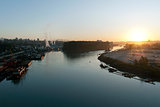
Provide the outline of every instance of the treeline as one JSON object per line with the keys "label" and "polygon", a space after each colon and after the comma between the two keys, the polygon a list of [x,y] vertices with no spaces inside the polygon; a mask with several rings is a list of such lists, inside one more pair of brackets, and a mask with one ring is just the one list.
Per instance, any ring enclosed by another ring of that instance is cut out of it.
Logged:
{"label": "treeline", "polygon": [[123,47],[126,49],[151,49],[160,50],[160,43],[155,43],[149,44],[151,43],[147,43],[143,44],[127,44]]}
{"label": "treeline", "polygon": [[113,44],[112,42],[108,42],[107,40],[107,42],[97,41],[72,41],[68,42],[65,42],[63,46],[63,51],[66,52],[86,52],[90,51],[103,50],[110,50],[112,48]]}

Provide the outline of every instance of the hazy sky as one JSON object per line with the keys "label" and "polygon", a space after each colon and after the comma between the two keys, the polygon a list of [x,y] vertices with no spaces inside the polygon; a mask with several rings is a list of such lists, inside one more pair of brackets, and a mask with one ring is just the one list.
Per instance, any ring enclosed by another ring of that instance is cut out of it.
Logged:
{"label": "hazy sky", "polygon": [[0,37],[6,37],[13,38],[17,37],[28,38],[39,38],[43,39],[47,36],[48,39],[56,39],[79,40],[95,40],[99,39],[106,40],[114,40],[116,41],[125,40],[126,38],[133,30],[138,29],[146,32],[151,40],[160,38],[160,0],[0,0]]}

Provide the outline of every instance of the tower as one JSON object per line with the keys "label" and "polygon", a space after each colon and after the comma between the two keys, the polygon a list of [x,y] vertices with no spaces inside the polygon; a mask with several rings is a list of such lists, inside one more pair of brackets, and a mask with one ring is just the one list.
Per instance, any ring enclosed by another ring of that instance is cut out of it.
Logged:
{"label": "tower", "polygon": [[47,35],[49,34],[46,33],[45,45],[46,47],[50,47],[49,43],[47,39]]}
{"label": "tower", "polygon": [[45,40],[46,46],[46,47],[50,47],[48,40],[47,39]]}

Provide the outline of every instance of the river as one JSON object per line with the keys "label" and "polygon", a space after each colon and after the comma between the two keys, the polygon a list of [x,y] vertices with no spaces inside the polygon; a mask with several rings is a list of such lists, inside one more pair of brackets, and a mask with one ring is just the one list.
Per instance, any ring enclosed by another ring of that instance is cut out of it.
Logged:
{"label": "river", "polygon": [[100,65],[101,63],[97,58],[99,53],[103,53],[103,51],[95,51],[78,55],[67,55],[62,52],[51,52],[46,54],[45,58],[41,61],[33,61],[33,64],[29,67],[27,72],[24,76],[20,81],[13,81],[3,80],[0,84],[0,106],[3,107],[62,107],[121,107],[151,107],[160,106],[160,84],[156,82],[156,85],[146,83],[138,80],[126,78],[122,76],[110,73],[105,69],[101,69]]}

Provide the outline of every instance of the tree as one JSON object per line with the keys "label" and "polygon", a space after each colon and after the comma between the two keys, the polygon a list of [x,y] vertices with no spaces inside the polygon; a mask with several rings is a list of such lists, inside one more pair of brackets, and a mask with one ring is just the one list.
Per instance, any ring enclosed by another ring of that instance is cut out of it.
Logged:
{"label": "tree", "polygon": [[142,55],[138,62],[139,64],[148,65],[148,61],[147,57],[144,57]]}

